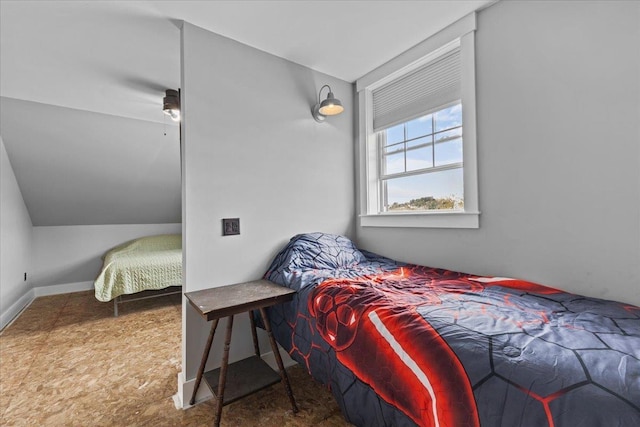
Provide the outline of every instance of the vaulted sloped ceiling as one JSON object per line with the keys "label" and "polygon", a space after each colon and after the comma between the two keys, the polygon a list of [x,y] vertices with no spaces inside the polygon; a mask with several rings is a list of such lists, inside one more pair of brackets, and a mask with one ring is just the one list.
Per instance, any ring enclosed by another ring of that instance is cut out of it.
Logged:
{"label": "vaulted sloped ceiling", "polygon": [[181,222],[179,130],[177,126],[109,115],[2,97],[0,107],[0,117],[2,124],[2,136],[33,224],[37,226],[58,225],[170,223]]}
{"label": "vaulted sloped ceiling", "polygon": [[0,81],[1,85],[0,132],[34,226],[63,225],[174,223],[181,221],[181,209],[179,127],[161,112],[164,89],[178,89],[180,82],[180,31],[176,23],[154,10],[147,2],[63,1],[2,1],[0,5]]}

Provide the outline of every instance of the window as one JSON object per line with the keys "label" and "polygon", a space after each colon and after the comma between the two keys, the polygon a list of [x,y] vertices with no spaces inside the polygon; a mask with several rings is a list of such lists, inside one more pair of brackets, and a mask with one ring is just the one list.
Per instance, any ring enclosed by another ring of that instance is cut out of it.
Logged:
{"label": "window", "polygon": [[477,185],[475,120],[475,71],[474,44],[475,14],[471,14],[357,81],[360,106],[359,176],[360,212],[360,224],[364,226],[477,228],[479,224]]}
{"label": "window", "polygon": [[464,211],[462,136],[462,110],[460,102],[435,112],[377,132],[379,144],[381,193],[380,198],[382,204],[380,212],[423,211],[443,210],[454,211]]}

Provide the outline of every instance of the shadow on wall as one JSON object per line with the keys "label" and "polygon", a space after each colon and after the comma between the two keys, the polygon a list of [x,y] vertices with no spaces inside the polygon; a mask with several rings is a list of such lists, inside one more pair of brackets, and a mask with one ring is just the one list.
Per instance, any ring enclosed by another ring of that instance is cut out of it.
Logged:
{"label": "shadow on wall", "polygon": [[52,271],[47,272],[45,277],[37,277],[42,275],[38,274],[34,277],[33,284],[36,287],[75,283],[79,282],[94,281],[98,275],[102,267],[102,259],[99,257],[75,262]]}

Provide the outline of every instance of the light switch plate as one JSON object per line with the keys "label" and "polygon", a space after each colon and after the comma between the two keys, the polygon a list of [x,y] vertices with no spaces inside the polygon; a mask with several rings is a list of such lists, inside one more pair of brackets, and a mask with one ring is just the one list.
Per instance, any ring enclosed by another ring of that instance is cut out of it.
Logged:
{"label": "light switch plate", "polygon": [[240,233],[239,218],[224,218],[223,220],[222,218],[223,228],[223,236],[230,235],[239,235]]}

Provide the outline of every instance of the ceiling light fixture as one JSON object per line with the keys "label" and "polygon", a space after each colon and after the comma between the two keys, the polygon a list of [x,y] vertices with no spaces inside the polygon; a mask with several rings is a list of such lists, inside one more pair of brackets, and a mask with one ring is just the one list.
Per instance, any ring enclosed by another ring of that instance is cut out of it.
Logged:
{"label": "ceiling light fixture", "polygon": [[[339,114],[344,111],[341,101],[336,98],[335,97],[329,85],[325,85],[321,87],[318,96],[318,103],[313,107],[312,114],[315,120],[320,123],[324,122],[326,116],[331,116]],[[324,88],[328,88],[329,91],[326,99],[321,102],[321,93]]]}
{"label": "ceiling light fixture", "polygon": [[167,89],[163,101],[163,112],[171,117],[172,121],[180,121],[180,98],[178,90]]}

